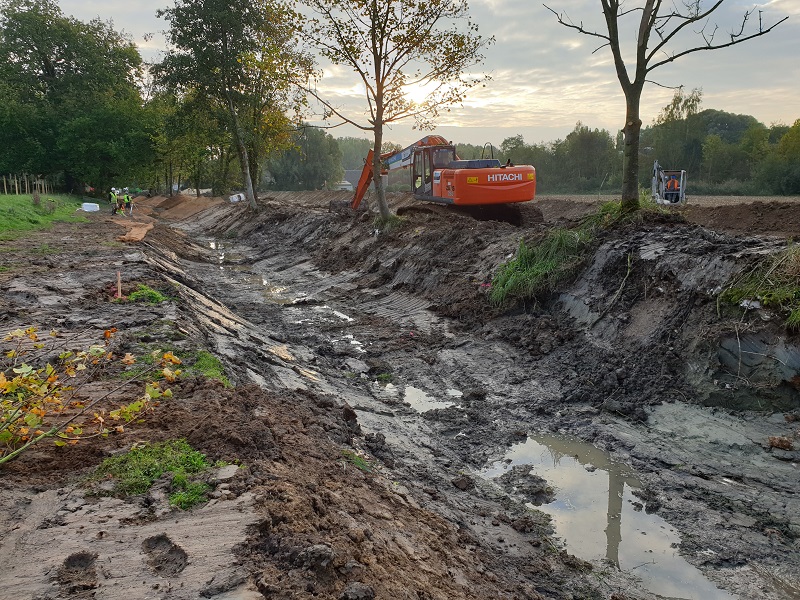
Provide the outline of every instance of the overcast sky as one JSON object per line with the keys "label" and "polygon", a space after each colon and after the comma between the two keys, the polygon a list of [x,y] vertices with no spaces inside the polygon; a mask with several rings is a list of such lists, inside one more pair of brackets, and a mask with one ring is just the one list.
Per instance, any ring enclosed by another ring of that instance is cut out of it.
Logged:
{"label": "overcast sky", "polygon": [[[595,51],[598,40],[561,26],[540,1],[512,0],[470,0],[470,11],[483,36],[494,36],[497,42],[486,50],[483,70],[493,77],[486,87],[473,92],[463,106],[455,106],[435,130],[455,142],[498,145],[507,137],[522,135],[527,143],[552,141],[569,133],[578,121],[590,127],[608,129],[613,134],[623,126],[625,105],[608,48]],[[688,55],[651,73],[650,79],[662,84],[703,89],[702,107],[752,115],[765,124],[782,123],[790,125],[800,117],[800,0],[773,0],[757,6],[740,0],[727,0],[718,11],[718,41],[737,28],[746,9],[761,8],[765,27],[786,16],[790,18],[768,35],[725,49]],[[60,0],[63,12],[85,21],[98,16],[133,36],[145,60],[157,60],[159,49],[163,49],[165,22],[155,17],[155,10],[173,5],[165,0]],[[335,102],[362,112],[366,105],[354,74],[342,69],[328,69],[321,89],[329,89]],[[575,22],[599,31],[603,24],[599,0],[551,0],[547,6],[567,13]],[[654,85],[646,85],[641,102],[643,124],[650,124],[674,92]],[[405,145],[423,136],[408,124],[396,125],[384,133],[384,139]],[[638,26],[632,21],[621,36],[631,49]],[[342,127],[330,131],[336,137],[347,135],[369,137],[355,129]],[[147,33],[155,34],[148,42],[143,39]],[[757,24],[758,10],[750,20]],[[626,6],[638,5],[637,0],[631,0]],[[686,45],[672,47],[676,52]]]}

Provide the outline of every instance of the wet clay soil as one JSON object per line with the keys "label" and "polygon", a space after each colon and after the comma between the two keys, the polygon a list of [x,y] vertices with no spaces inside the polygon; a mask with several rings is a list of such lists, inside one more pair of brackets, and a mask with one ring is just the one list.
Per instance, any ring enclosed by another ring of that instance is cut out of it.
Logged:
{"label": "wet clay soil", "polygon": [[[730,598],[800,598],[800,500],[797,335],[787,334],[773,313],[717,308],[716,293],[757,256],[779,249],[800,226],[800,203],[794,200],[691,199],[688,207],[601,235],[593,254],[559,292],[530,306],[495,308],[486,299],[492,275],[524,239],[532,242],[554,225],[570,225],[593,208],[596,199],[552,197],[499,214],[469,214],[392,197],[392,205],[404,219],[402,228],[377,234],[370,213],[329,212],[329,201],[346,199],[346,194],[272,194],[255,214],[245,206],[196,199],[144,199],[126,220],[95,212],[83,224],[65,224],[0,245],[0,327],[5,331],[33,325],[83,345],[116,326],[116,353],[171,349],[190,366],[197,350],[209,350],[222,360],[233,387],[189,374],[172,386],[174,394],[124,433],[65,449],[43,444],[0,469],[0,589],[13,598],[334,598],[338,599],[633,598],[689,597],[654,589],[612,559],[582,559],[572,539],[568,553],[548,515],[535,509],[560,494],[533,470],[516,467],[495,481],[484,473],[530,436],[567,436],[592,444],[637,478],[636,499],[624,501],[664,520],[680,535],[674,551]],[[213,500],[186,513],[168,505],[169,480],[159,481],[149,493],[125,500],[101,494],[85,477],[98,462],[138,443],[182,438],[211,458],[240,466],[209,475]],[[171,298],[157,305],[113,302],[118,271],[126,294],[144,283]],[[86,392],[97,396],[121,384],[117,373],[107,372]],[[135,224],[155,224],[139,242],[120,242]],[[108,408],[140,392],[133,383],[110,396]],[[790,450],[770,446],[771,435],[793,441]]]}

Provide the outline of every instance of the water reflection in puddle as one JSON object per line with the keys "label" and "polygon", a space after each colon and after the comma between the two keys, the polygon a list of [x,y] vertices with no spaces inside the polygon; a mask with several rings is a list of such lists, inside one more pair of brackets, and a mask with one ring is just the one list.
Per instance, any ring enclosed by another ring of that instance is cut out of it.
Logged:
{"label": "water reflection in puddle", "polygon": [[440,409],[455,406],[456,403],[452,401],[439,400],[430,396],[421,389],[411,386],[406,386],[404,393],[404,401],[410,404],[412,408],[418,412],[424,412],[435,409]]}
{"label": "water reflection in puddle", "polygon": [[218,240],[213,240],[209,242],[210,248],[217,251],[217,259],[221,269],[223,268],[223,264],[225,260],[225,251],[226,247],[224,243]]}
{"label": "water reflection in puddle", "polygon": [[562,436],[538,435],[529,437],[526,442],[512,446],[503,461],[496,463],[480,474],[487,478],[496,478],[515,465],[530,465],[533,472],[547,480],[556,490],[556,501],[536,508],[551,515],[558,535],[563,541],[567,551],[585,560],[606,560],[640,578],[645,588],[659,595],[692,600],[729,600],[735,597],[717,588],[699,571],[678,554],[677,547],[680,539],[675,530],[657,515],[646,514],[631,490],[640,488],[640,483],[626,465],[612,461],[608,454],[583,441]]}

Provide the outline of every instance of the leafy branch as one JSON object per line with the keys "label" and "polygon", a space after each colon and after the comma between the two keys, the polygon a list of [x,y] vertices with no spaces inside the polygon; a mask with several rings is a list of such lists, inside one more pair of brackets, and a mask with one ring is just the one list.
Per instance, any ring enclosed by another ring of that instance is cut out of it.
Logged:
{"label": "leafy branch", "polygon": [[[75,352],[66,350],[60,353],[55,366],[49,362],[41,366],[34,366],[43,356],[51,355],[54,348],[63,347],[57,332],[51,330],[49,337],[52,341],[47,352],[48,343],[40,338],[34,326],[24,330],[18,329],[7,334],[3,340],[12,345],[2,359],[0,374],[0,467],[45,438],[53,438],[57,446],[73,445],[94,437],[105,437],[111,433],[123,433],[125,426],[151,407],[151,400],[172,395],[169,389],[162,390],[157,377],[162,377],[168,382],[174,381],[181,371],[170,368],[182,362],[170,352],[163,354],[134,380],[129,380],[88,402],[78,400],[78,393],[88,383],[95,380],[105,367],[116,362],[131,366],[137,360],[129,352],[120,358],[115,355],[111,346],[116,329],[112,328],[104,331],[102,343],[91,345],[86,349]],[[145,391],[139,398],[110,411],[96,410],[99,404],[134,381],[145,382]]]}

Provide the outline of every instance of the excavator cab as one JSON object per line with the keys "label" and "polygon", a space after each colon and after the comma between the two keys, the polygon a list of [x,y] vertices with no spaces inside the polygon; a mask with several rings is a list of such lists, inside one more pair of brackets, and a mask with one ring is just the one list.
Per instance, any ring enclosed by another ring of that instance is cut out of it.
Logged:
{"label": "excavator cab", "polygon": [[687,175],[685,170],[664,170],[656,160],[653,169],[653,173],[651,187],[651,193],[653,201],[658,204],[685,204],[686,198]]}
{"label": "excavator cab", "polygon": [[415,196],[426,197],[433,196],[433,186],[434,178],[438,175],[437,171],[448,168],[450,164],[457,160],[455,147],[451,145],[444,146],[432,146],[415,148],[412,166],[412,191]]}

